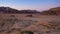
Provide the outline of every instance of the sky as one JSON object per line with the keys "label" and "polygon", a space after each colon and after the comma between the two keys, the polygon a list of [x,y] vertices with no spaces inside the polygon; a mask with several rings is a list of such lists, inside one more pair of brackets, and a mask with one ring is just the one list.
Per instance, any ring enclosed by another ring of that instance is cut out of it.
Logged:
{"label": "sky", "polygon": [[37,10],[42,11],[43,10],[47,10],[54,7],[60,7],[60,0],[0,0],[0,8],[1,6],[14,8],[20,10]]}

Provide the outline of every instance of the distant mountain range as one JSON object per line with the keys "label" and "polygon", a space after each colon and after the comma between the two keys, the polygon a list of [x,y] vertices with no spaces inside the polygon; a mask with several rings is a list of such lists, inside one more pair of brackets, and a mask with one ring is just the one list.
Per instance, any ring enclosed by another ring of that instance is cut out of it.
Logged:
{"label": "distant mountain range", "polygon": [[37,10],[18,10],[8,7],[0,7],[0,13],[12,13],[23,14],[32,14],[41,13],[36,11]]}
{"label": "distant mountain range", "polygon": [[23,14],[36,14],[47,15],[60,15],[60,7],[51,8],[51,9],[45,11],[39,12],[35,10],[18,10],[8,7],[0,7],[0,13],[12,13]]}

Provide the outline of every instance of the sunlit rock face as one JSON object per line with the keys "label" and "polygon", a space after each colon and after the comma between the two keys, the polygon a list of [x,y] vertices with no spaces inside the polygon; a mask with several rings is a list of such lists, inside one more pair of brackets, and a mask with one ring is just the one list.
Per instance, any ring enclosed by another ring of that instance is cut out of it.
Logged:
{"label": "sunlit rock face", "polygon": [[60,7],[54,7],[56,8],[52,8],[48,10],[41,12],[42,15],[60,15]]}

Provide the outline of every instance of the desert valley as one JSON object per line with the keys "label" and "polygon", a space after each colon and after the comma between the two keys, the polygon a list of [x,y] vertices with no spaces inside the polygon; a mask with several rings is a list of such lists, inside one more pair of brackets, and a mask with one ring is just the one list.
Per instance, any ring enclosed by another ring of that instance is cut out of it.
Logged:
{"label": "desert valley", "polygon": [[13,9],[9,7],[0,7],[0,34],[60,34],[60,7],[52,8],[48,10],[40,12],[35,10],[19,10]]}

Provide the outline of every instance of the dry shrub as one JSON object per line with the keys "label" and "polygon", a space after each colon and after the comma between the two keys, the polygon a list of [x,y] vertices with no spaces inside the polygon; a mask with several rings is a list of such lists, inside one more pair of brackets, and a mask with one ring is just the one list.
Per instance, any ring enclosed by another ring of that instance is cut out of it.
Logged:
{"label": "dry shrub", "polygon": [[30,31],[25,31],[21,32],[21,34],[34,34],[34,32]]}
{"label": "dry shrub", "polygon": [[28,15],[25,17],[34,17],[32,15]]}

